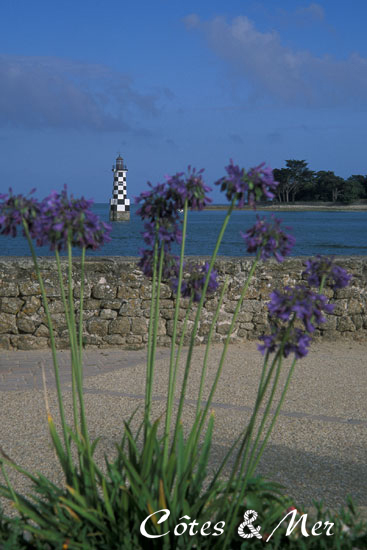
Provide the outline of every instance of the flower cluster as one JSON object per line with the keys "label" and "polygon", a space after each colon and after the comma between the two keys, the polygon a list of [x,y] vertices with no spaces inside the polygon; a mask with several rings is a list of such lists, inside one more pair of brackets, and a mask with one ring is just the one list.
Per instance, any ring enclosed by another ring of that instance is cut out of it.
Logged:
{"label": "flower cluster", "polygon": [[169,220],[174,224],[179,218],[179,211],[183,209],[186,201],[189,209],[201,210],[212,201],[206,194],[211,191],[211,188],[205,184],[202,177],[203,169],[197,171],[189,166],[187,174],[181,173],[177,173],[172,176],[167,176],[165,183],[160,183],[154,186],[148,181],[149,190],[141,193],[135,200],[136,204],[142,203],[136,213],[143,219],[148,219],[157,223],[164,219]]}
{"label": "flower cluster", "polygon": [[153,222],[166,218],[168,220],[177,218],[177,209],[172,201],[167,201],[167,186],[165,182],[154,186],[149,182],[147,184],[150,190],[142,192],[138,197],[135,197],[135,203],[137,204],[142,203],[136,212],[141,218],[143,220],[147,219]]}
{"label": "flower cluster", "polygon": [[168,218],[163,218],[159,223],[153,222],[147,222],[144,226],[143,238],[145,243],[149,246],[154,247],[155,241],[157,237],[158,242],[164,244],[165,248],[169,248],[170,244],[175,242],[180,244],[182,240],[182,232],[179,226],[175,224]]}
{"label": "flower cluster", "polygon": [[[304,286],[299,285],[294,288],[285,287],[283,291],[275,290],[271,293],[268,308],[271,318],[272,333],[261,337],[263,344],[259,345],[259,349],[262,353],[266,352],[273,352],[280,348],[285,358],[293,351],[297,359],[303,357],[307,354],[312,334],[317,326],[327,321],[323,313],[331,313],[334,308],[333,304],[328,304],[325,296],[314,292]],[[306,268],[302,275],[307,281],[310,286],[320,287],[321,283],[328,284],[334,289],[345,288],[349,283],[352,277],[342,268],[334,264],[333,260],[319,256],[306,262]],[[304,329],[293,327],[293,319],[298,319],[303,323]]]}
{"label": "flower cluster", "polygon": [[221,191],[225,192],[226,196],[229,201],[236,200],[238,207],[243,207],[246,202],[254,208],[256,202],[266,199],[270,199],[274,198],[274,191],[278,184],[274,179],[272,170],[263,163],[251,169],[247,172],[236,165],[234,165],[232,158],[229,165],[225,169],[228,175],[219,179],[215,185],[220,185]]}
{"label": "flower cluster", "polygon": [[177,173],[176,175],[167,178],[167,184],[168,188],[167,195],[167,199],[173,202],[176,211],[184,208],[185,201],[187,200],[188,208],[195,210],[203,210],[205,206],[211,203],[212,201],[206,194],[211,191],[211,188],[205,184],[202,178],[203,169],[197,171],[189,165],[187,174],[184,178],[184,173]]}
{"label": "flower cluster", "polygon": [[[299,285],[293,288],[286,286],[283,291],[275,290],[269,295],[271,299],[268,305],[268,309],[270,314],[270,322],[272,330],[270,335],[265,335],[260,338],[264,342],[257,347],[262,353],[267,352],[274,352],[281,349],[284,358],[293,352],[298,359],[308,354],[308,348],[311,341],[311,336],[317,326],[327,321],[323,313],[331,313],[335,307],[327,302],[327,298],[323,295],[315,293],[304,286]],[[303,324],[304,328],[294,327],[293,322],[294,318],[300,320]]]}
{"label": "flower cluster", "polygon": [[[164,258],[162,272],[162,280],[169,281],[173,277],[177,277],[178,272],[177,267],[179,259],[177,255],[173,255],[168,251],[164,253]],[[148,278],[152,278],[153,274],[154,258],[154,249],[146,249],[144,250],[139,250],[141,257],[138,265],[142,271],[144,275]]]}
{"label": "flower cluster", "polygon": [[302,274],[310,285],[315,287],[319,287],[323,280],[325,285],[329,285],[334,290],[346,287],[349,283],[352,277],[346,270],[334,263],[333,259],[332,259],[318,255],[314,258],[309,259],[306,263],[306,269]]}
{"label": "flower cluster", "polygon": [[271,334],[260,337],[261,340],[263,340],[263,344],[258,345],[258,349],[264,354],[266,352],[272,353],[283,346],[283,356],[287,358],[290,353],[294,353],[296,358],[299,359],[307,355],[309,346],[311,342],[312,338],[301,329],[292,327],[291,329],[285,326],[279,327],[273,324],[273,330]]}
{"label": "flower cluster", "polygon": [[93,202],[83,198],[79,199],[67,196],[67,190],[66,185],[60,194],[53,192],[41,202],[21,195],[13,196],[11,190],[9,195],[0,195],[4,202],[0,206],[0,223],[1,233],[16,236],[17,226],[22,224],[23,219],[27,223],[31,237],[36,239],[38,246],[50,245],[51,250],[59,250],[66,249],[69,241],[72,246],[91,249],[97,249],[110,239],[109,234],[112,228],[100,220],[90,209]]}
{"label": "flower cluster", "polygon": [[[187,275],[182,282],[181,287],[181,295],[184,297],[192,297],[194,302],[198,302],[200,301],[206,278],[209,269],[209,265],[207,262],[202,266],[190,266],[185,270]],[[218,279],[217,281],[218,274],[216,270],[212,270],[210,274],[207,289],[207,294],[213,293],[218,287]],[[178,285],[178,276],[171,279],[171,286],[174,292],[177,293]]]}
{"label": "flower cluster", "polygon": [[153,250],[156,242],[159,249],[163,249],[164,255],[163,277],[168,278],[178,271],[173,266],[177,258],[170,253],[171,247],[174,243],[180,244],[182,240],[181,221],[179,211],[183,209],[186,202],[189,209],[201,210],[212,201],[205,195],[212,189],[205,185],[202,176],[203,170],[197,171],[189,166],[187,175],[180,173],[166,178],[166,182],[155,185],[148,183],[150,190],[142,193],[134,199],[140,206],[136,213],[144,220],[148,220],[144,226],[143,238],[149,248],[140,250],[141,258],[139,265],[145,275],[151,278],[153,271]]}
{"label": "flower cluster", "polygon": [[[33,234],[35,221],[40,217],[40,204],[35,198],[27,197],[20,194],[14,196],[11,187],[8,194],[0,194],[0,201],[4,201],[0,205],[0,233],[6,235],[10,235],[15,238],[17,234],[17,226],[22,224],[22,219],[26,222],[31,235]],[[30,195],[34,193],[35,189],[32,189],[29,194]]]}
{"label": "flower cluster", "polygon": [[260,250],[260,259],[265,260],[273,256],[278,262],[282,262],[287,255],[289,255],[292,248],[295,243],[295,238],[281,230],[280,225],[281,221],[274,216],[271,217],[271,221],[267,221],[265,218],[261,219],[257,215],[257,223],[245,233],[240,232],[247,245],[247,251],[250,253],[256,253]]}
{"label": "flower cluster", "polygon": [[268,166],[265,166],[265,162],[261,164],[249,170],[247,174],[248,184],[248,201],[251,206],[254,207],[256,202],[266,199],[273,199],[275,196],[274,192],[279,183],[274,180],[273,170]]}
{"label": "flower cluster", "polygon": [[66,249],[69,240],[73,247],[77,247],[95,250],[110,240],[109,234],[112,228],[107,224],[101,221],[90,209],[93,201],[82,198],[76,199],[72,196],[68,197],[66,184],[60,194],[54,191],[41,202],[41,215],[37,225],[37,243],[40,247],[45,244],[49,244],[52,250],[61,250]]}
{"label": "flower cluster", "polygon": [[284,322],[288,321],[294,316],[300,320],[308,333],[313,333],[316,325],[323,324],[326,320],[322,312],[331,313],[335,307],[327,302],[327,298],[323,295],[314,293],[312,290],[300,285],[293,288],[286,286],[283,291],[275,290],[270,294],[271,301],[268,305],[268,309],[272,317],[278,318]]}

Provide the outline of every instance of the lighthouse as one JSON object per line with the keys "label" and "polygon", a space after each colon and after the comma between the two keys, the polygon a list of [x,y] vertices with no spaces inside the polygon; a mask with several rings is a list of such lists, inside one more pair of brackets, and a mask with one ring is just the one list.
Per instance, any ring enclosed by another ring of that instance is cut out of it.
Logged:
{"label": "lighthouse", "polygon": [[114,173],[113,182],[113,197],[110,201],[110,221],[128,221],[130,218],[130,201],[127,197],[126,182],[126,176],[128,169],[124,163],[123,158],[119,155],[116,160],[116,165],[112,167],[113,175]]}

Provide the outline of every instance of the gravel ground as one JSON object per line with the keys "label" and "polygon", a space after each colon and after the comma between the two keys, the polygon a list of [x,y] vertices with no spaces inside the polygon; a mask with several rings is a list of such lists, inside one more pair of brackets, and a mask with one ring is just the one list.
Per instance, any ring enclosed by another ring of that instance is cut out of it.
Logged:
{"label": "gravel ground", "polygon": [[[345,503],[347,495],[351,495],[364,516],[367,510],[367,466],[366,462],[367,440],[367,342],[338,341],[330,343],[316,343],[307,357],[298,363],[280,417],[262,458],[258,471],[283,484],[287,492],[301,506],[311,506],[313,500],[323,500],[326,505],[336,508]],[[32,471],[39,471],[62,483],[62,476],[57,465],[47,430],[40,361],[45,366],[49,403],[53,415],[57,418],[57,407],[52,372],[50,351],[6,351],[0,353],[0,411],[1,447],[15,461]],[[104,453],[113,455],[114,443],[120,439],[123,423],[137,406],[143,404],[145,372],[145,351],[92,350],[85,352],[85,398],[91,437],[101,436],[98,455],[102,459]],[[248,421],[254,401],[262,360],[254,342],[230,345],[212,408],[215,413],[215,431],[211,458],[213,467],[224,455],[236,436]],[[168,370],[169,349],[159,349],[157,353],[153,408],[154,417],[164,413]],[[184,425],[188,428],[193,417],[201,367],[205,348],[200,346],[195,349],[185,408]],[[71,414],[71,398],[68,352],[59,352],[63,390],[67,412]],[[206,392],[215,373],[221,346],[214,345],[210,353]],[[27,491],[27,484],[21,476],[9,471],[17,488]]]}

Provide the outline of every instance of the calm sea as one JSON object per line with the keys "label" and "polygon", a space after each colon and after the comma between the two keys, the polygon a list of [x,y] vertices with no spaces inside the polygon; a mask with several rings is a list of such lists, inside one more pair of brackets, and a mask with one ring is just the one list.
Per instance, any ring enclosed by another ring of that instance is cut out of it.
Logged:
{"label": "calm sea", "polygon": [[[309,256],[318,254],[327,255],[367,255],[367,211],[362,212],[285,212],[274,214],[283,220],[283,225],[291,227],[290,232],[296,237],[296,244],[293,250],[292,256]],[[186,250],[186,255],[210,255],[214,247],[219,230],[225,216],[225,211],[218,211],[209,210],[201,212],[188,212],[188,230]],[[99,250],[87,254],[101,256],[138,256],[138,252],[144,245],[141,235],[143,224],[139,217],[133,214],[137,207],[133,205],[130,222],[113,222],[112,241]],[[256,214],[252,211],[235,211],[227,228],[219,254],[225,256],[247,256],[244,244],[239,231],[245,232],[256,220]],[[0,235],[0,256],[25,256],[29,254],[27,243],[22,236],[13,238]],[[95,204],[93,208],[103,221],[108,221],[109,211],[109,204]],[[45,247],[36,249],[39,255],[45,256],[53,254]],[[270,212],[258,212],[262,216],[270,216]]]}

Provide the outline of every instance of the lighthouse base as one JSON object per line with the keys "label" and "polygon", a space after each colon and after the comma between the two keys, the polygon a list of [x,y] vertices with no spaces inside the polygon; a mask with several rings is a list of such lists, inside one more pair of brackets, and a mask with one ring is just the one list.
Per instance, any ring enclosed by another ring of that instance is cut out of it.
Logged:
{"label": "lighthouse base", "polygon": [[130,211],[116,211],[110,210],[110,215],[109,217],[110,221],[129,221],[130,219]]}

